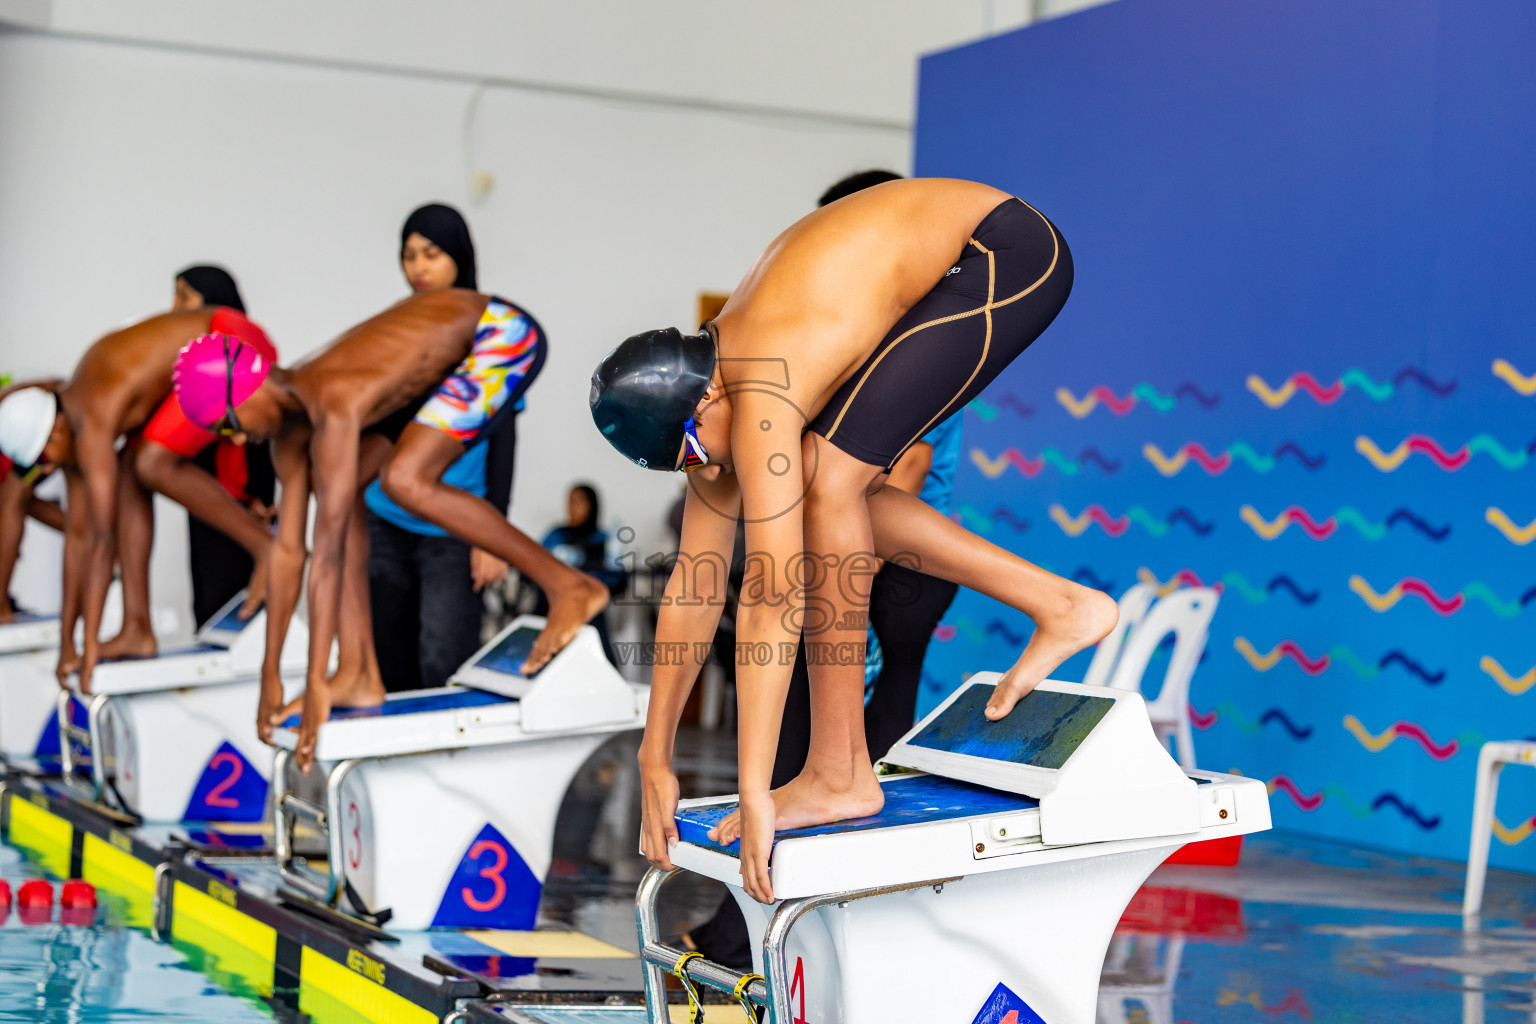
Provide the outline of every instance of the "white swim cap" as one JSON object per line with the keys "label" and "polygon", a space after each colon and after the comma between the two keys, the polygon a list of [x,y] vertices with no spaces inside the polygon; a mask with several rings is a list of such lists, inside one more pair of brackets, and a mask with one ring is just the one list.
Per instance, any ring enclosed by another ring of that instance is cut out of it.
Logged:
{"label": "white swim cap", "polygon": [[13,392],[0,401],[0,452],[22,469],[29,469],[38,462],[52,432],[58,408],[56,396],[52,392],[40,387],[26,387]]}

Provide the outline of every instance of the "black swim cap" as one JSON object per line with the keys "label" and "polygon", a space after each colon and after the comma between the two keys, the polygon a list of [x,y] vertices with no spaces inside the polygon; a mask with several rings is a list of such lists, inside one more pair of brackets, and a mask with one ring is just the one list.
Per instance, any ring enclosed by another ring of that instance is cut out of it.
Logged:
{"label": "black swim cap", "polygon": [[675,471],[683,441],[684,423],[691,418],[711,379],[717,357],[711,334],[684,335],[674,327],[645,332],[626,339],[603,359],[592,376],[589,401],[595,425],[614,448],[637,465],[658,471]]}

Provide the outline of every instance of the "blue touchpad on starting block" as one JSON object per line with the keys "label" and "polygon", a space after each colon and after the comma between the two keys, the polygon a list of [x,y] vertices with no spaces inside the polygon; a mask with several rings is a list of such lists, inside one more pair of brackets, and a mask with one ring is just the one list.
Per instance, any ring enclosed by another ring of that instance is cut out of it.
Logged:
{"label": "blue touchpad on starting block", "polygon": [[[537,629],[523,627],[511,631],[491,648],[476,656],[470,664],[471,667],[515,677],[524,677],[521,668],[531,654],[533,645],[540,633]],[[535,678],[541,669],[524,678]]]}
{"label": "blue touchpad on starting block", "polygon": [[[1040,805],[1035,799],[933,775],[915,775],[893,779],[884,784],[885,805],[877,815],[804,828],[779,830],[774,843],[789,839],[880,829],[1034,809]],[[732,802],[680,809],[675,818],[681,841],[735,856],[739,856],[739,841],[724,847],[709,839],[707,832],[737,808],[737,802]]]}
{"label": "blue touchpad on starting block", "polygon": [[1058,770],[1114,706],[1114,699],[1036,689],[1023,697],[1007,717],[994,723],[983,715],[993,690],[982,685],[972,685],[930,722],[904,742],[909,745],[992,760]]}

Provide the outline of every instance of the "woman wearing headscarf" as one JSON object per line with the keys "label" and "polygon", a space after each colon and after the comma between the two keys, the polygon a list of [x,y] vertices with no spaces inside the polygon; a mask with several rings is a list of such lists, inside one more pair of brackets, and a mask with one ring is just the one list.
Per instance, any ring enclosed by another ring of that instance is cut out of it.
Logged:
{"label": "woman wearing headscarf", "polygon": [[[390,692],[440,686],[478,648],[483,608],[479,590],[504,578],[506,563],[405,512],[385,495],[377,480],[366,490],[370,542],[369,573],[375,648],[385,688]],[[475,251],[465,218],[453,207],[435,203],[413,210],[401,229],[400,269],[413,291],[478,287]],[[489,438],[469,448],[445,473],[442,482],[484,497],[505,513],[509,505],[515,456],[516,416],[522,401]],[[400,412],[409,420],[417,410],[410,406]]]}
{"label": "woman wearing headscarf", "polygon": [[[248,583],[255,565],[244,547],[219,530],[188,513],[188,535],[194,620],[202,625]],[[217,479],[229,494],[252,511],[257,518],[268,522],[276,484],[267,442],[240,445],[222,439],[193,456],[192,463]],[[172,309],[178,311],[222,306],[245,314],[246,310],[236,282],[228,271],[216,265],[193,265],[176,274]]]}

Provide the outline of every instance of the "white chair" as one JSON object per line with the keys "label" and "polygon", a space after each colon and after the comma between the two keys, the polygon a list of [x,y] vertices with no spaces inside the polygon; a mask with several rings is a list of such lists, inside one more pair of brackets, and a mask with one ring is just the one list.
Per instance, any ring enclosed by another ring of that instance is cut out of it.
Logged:
{"label": "white chair", "polygon": [[1126,590],[1118,602],[1119,619],[1114,630],[1097,644],[1093,658],[1082,681],[1084,685],[1102,686],[1107,684],[1120,656],[1123,644],[1127,636],[1142,619],[1156,598],[1156,590],[1151,584],[1137,583]]}
{"label": "white chair", "polygon": [[1176,752],[1180,765],[1186,769],[1196,768],[1189,712],[1189,690],[1191,678],[1205,648],[1210,623],[1219,602],[1219,592],[1206,586],[1180,589],[1157,601],[1130,633],[1108,683],[1111,688],[1141,692],[1144,675],[1153,654],[1167,635],[1174,634],[1175,640],[1168,667],[1156,697],[1148,699],[1148,713],[1157,734],[1166,744],[1170,735],[1177,739]]}
{"label": "white chair", "polygon": [[1470,845],[1463,908],[1464,917],[1476,917],[1481,911],[1492,827],[1500,773],[1506,764],[1523,764],[1536,767],[1536,741],[1491,741],[1483,744],[1479,754]]}

